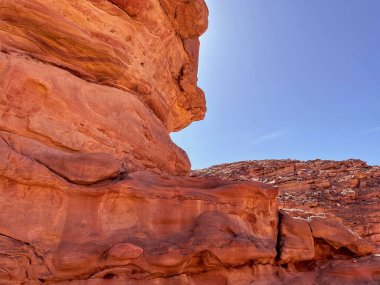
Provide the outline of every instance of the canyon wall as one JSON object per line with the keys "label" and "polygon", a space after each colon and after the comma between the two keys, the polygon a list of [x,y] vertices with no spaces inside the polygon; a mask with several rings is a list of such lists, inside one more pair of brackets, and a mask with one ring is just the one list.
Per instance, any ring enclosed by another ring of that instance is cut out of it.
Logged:
{"label": "canyon wall", "polygon": [[307,161],[289,160],[276,160],[246,161],[214,166],[207,169],[193,171],[192,176],[220,178],[232,181],[248,181],[261,182],[278,188],[279,194],[278,199],[279,207],[292,215],[305,218],[317,215],[336,218],[349,228],[371,243],[380,246],[380,166],[368,166],[364,161],[351,159],[344,161],[320,160]]}
{"label": "canyon wall", "polygon": [[[69,156],[73,154],[94,153],[106,154],[110,160],[118,161],[125,172],[148,169],[158,173],[187,174],[191,168],[186,154],[170,141],[169,132],[181,129],[192,122],[203,118],[206,109],[204,94],[197,86],[197,77],[199,42],[198,38],[207,28],[207,7],[203,1],[192,1],[188,3],[181,1],[148,0],[140,1],[104,0],[70,1],[34,1],[26,0],[16,1],[0,0],[0,111],[0,127],[3,132],[14,134],[10,145],[17,149],[27,139],[32,139],[44,153],[52,153],[56,156]],[[30,153],[26,155],[41,161]]]}
{"label": "canyon wall", "polygon": [[0,284],[130,284],[312,284],[340,284],[376,284],[380,279],[380,261],[375,249],[376,233],[371,240],[350,230],[345,222],[326,215],[294,215],[293,203],[279,211],[278,190],[274,185],[251,181],[231,181],[213,178],[189,177],[190,163],[186,153],[171,141],[169,134],[203,118],[206,110],[204,93],[197,85],[199,37],[207,28],[208,10],[203,0],[0,0]]}

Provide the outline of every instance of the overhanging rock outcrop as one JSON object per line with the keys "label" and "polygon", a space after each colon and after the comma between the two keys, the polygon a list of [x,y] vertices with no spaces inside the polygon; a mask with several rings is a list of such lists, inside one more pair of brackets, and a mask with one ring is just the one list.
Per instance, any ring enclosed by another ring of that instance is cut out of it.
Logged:
{"label": "overhanging rock outcrop", "polygon": [[142,1],[96,0],[77,1],[69,0],[60,1],[0,0],[0,106],[1,110],[0,129],[42,142],[47,146],[73,153],[98,152],[107,153],[124,162],[124,168],[128,171],[147,169],[160,173],[185,174],[191,170],[187,155],[170,141],[169,132],[181,129],[192,122],[203,118],[206,109],[204,95],[201,89],[197,87],[197,74],[199,43],[198,37],[207,29],[208,10],[203,1],[170,1],[146,0]]}

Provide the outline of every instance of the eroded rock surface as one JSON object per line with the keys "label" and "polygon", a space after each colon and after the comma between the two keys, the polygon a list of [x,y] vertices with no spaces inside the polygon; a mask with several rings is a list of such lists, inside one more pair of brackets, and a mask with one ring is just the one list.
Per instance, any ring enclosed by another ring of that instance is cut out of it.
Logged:
{"label": "eroded rock surface", "polygon": [[[2,157],[0,185],[0,231],[1,271],[0,279],[9,284],[21,284],[32,281],[36,284],[218,284],[287,284],[293,280],[318,280],[328,273],[337,280],[352,280],[346,276],[335,276],[335,272],[341,269],[349,272],[353,261],[357,280],[377,284],[380,261],[376,256],[370,256],[374,251],[370,244],[342,226],[327,219],[315,218],[307,220],[296,219],[284,213],[279,220],[277,197],[277,189],[265,184],[252,182],[234,182],[208,178],[161,176],[144,171],[121,175],[118,180],[106,181],[98,185],[78,185],[64,179],[39,162],[13,150],[4,142],[0,147]],[[343,237],[330,231],[332,224],[337,233],[344,233]],[[348,260],[344,264],[338,260]],[[120,283],[112,283],[114,278]],[[364,255],[368,257],[355,259]]]}
{"label": "eroded rock surface", "polygon": [[[171,142],[167,130],[159,119],[140,101],[133,95],[125,91],[84,81],[59,68],[16,55],[11,55],[0,53],[0,107],[2,111],[0,118],[1,137],[6,140],[11,147],[24,154],[41,161],[43,155],[48,161],[48,156],[62,157],[69,158],[79,154],[98,153],[109,156],[109,160],[121,161],[125,170],[129,172],[142,169],[147,169],[160,173],[187,174],[190,164],[185,153]],[[56,159],[50,159],[51,164]],[[72,169],[77,168],[71,164]]]}
{"label": "eroded rock surface", "polygon": [[[98,0],[75,1],[71,0],[56,1],[52,0],[35,1],[25,0],[17,1],[1,0],[0,40],[2,52],[14,53],[56,66],[88,81],[130,92],[150,108],[169,130],[179,130],[194,120],[203,118],[205,106],[203,93],[196,87],[196,67],[197,63],[192,54],[187,52],[183,40],[195,40],[206,30],[208,11],[203,1],[192,1],[188,3],[181,1],[146,0],[142,1]],[[181,20],[172,16],[171,10],[177,10]]]}
{"label": "eroded rock surface", "polygon": [[179,130],[196,120],[202,119],[205,112],[205,101],[203,92],[197,86],[197,75],[199,44],[198,38],[207,28],[208,9],[203,1],[162,1],[155,0],[133,1],[129,0],[41,1],[24,0],[20,1],[0,0],[0,130],[36,140],[50,147],[70,152],[91,152],[111,154],[116,159],[122,160],[127,171],[148,169],[160,173],[183,175],[189,172],[190,164],[186,154],[172,143],[169,137],[169,131]]}
{"label": "eroded rock surface", "polygon": [[[186,177],[191,168],[187,155],[170,140],[169,133],[183,128],[192,122],[203,118],[205,110],[204,94],[197,86],[199,36],[206,30],[208,11],[203,0],[19,0],[0,0],[0,284],[129,284],[330,284],[331,280],[338,284],[378,284],[380,277],[380,262],[370,241],[376,240],[378,216],[374,215],[370,227],[373,233],[364,239],[350,230],[338,220],[326,215],[303,211],[301,215],[287,204],[279,215],[276,187],[258,182]],[[372,187],[377,178],[372,173],[367,176],[337,181],[350,188],[348,197],[357,197],[355,187]],[[276,179],[294,171],[295,166],[286,167],[267,176]],[[327,188],[333,182],[322,180],[305,183]],[[303,188],[287,180],[286,189],[302,192]],[[377,199],[376,192],[368,191],[369,199]],[[374,179],[364,183],[363,177]],[[248,175],[256,175],[253,169]]]}
{"label": "eroded rock surface", "polygon": [[212,177],[237,181],[252,181],[261,182],[278,187],[279,193],[278,199],[280,208],[289,210],[289,214],[306,218],[313,215],[324,217],[338,217],[344,225],[369,241],[380,246],[380,166],[368,166],[365,162],[358,160],[335,161],[321,160],[306,161],[288,160],[263,160],[261,161],[249,161],[218,165],[203,170],[193,171],[191,176]]}
{"label": "eroded rock surface", "polygon": [[293,218],[289,215],[284,212],[281,212],[280,215],[279,241],[280,262],[284,264],[298,262],[303,261],[314,260],[316,256],[315,251],[314,236],[308,221],[300,218]]}
{"label": "eroded rock surface", "polygon": [[0,221],[1,253],[8,258],[6,263],[0,264],[4,279],[20,282],[39,279],[52,283],[68,280],[107,279],[112,278],[147,280],[182,274],[196,274],[200,272],[245,265],[252,260],[265,264],[275,264],[277,254],[276,250],[278,217],[276,197],[278,190],[258,183],[234,183],[212,179],[160,176],[146,172],[137,172],[102,185],[92,186],[81,186],[69,182],[36,161],[16,152],[5,145],[1,145],[3,157],[7,158],[1,167],[3,175],[0,179],[1,203]]}

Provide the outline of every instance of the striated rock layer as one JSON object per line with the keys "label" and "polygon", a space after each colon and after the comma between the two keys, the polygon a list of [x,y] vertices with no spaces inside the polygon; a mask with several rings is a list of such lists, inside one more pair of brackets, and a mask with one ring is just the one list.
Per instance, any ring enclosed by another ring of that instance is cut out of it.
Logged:
{"label": "striated rock layer", "polygon": [[2,157],[6,158],[0,165],[2,170],[0,203],[2,207],[0,211],[0,279],[22,282],[28,280],[53,283],[66,280],[128,278],[143,280],[182,274],[191,274],[222,267],[236,267],[253,260],[262,263],[273,263],[276,257],[277,217],[276,189],[259,184],[245,183],[233,183],[210,179],[180,178],[154,175],[147,172],[137,172],[114,181],[95,186],[81,186],[66,181],[36,161],[14,151],[3,143],[0,147]]}
{"label": "striated rock layer", "polygon": [[[131,94],[117,89],[86,82],[61,69],[27,58],[21,58],[15,55],[0,54],[0,106],[2,111],[0,119],[0,136],[17,151],[44,163],[48,168],[54,168],[53,164],[59,159],[63,160],[83,154],[93,154],[92,162],[88,161],[85,165],[93,163],[104,165],[103,170],[99,167],[93,175],[102,175],[102,171],[108,171],[107,166],[104,162],[104,156],[113,164],[119,164],[118,171],[114,172],[115,177],[120,172],[148,169],[153,171],[179,174],[187,173],[189,166],[187,155],[180,149],[172,143],[165,128],[157,117],[153,115],[144,104]],[[99,156],[103,157],[99,162],[95,162]],[[72,175],[68,173],[61,173],[66,177]],[[76,171],[72,166],[71,171]]]}
{"label": "striated rock layer", "polygon": [[60,1],[48,0],[38,1],[24,0],[18,1],[0,0],[0,129],[24,137],[33,139],[47,147],[45,153],[52,149],[64,151],[62,155],[73,153],[103,153],[123,162],[124,170],[131,171],[148,169],[155,172],[181,175],[189,173],[190,164],[186,154],[171,142],[168,132],[181,129],[193,121],[202,119],[205,112],[205,101],[203,91],[197,87],[197,74],[199,43],[198,37],[207,29],[208,9],[203,1],[146,0],[142,1],[120,0],[86,0],[82,1],[66,0]]}
{"label": "striated rock layer", "polygon": [[358,160],[334,161],[315,160],[306,162],[294,160],[264,160],[262,161],[250,161],[219,165],[202,170],[193,171],[191,176],[212,177],[217,177],[222,179],[261,182],[278,187],[279,193],[278,199],[280,208],[284,209],[292,215],[306,218],[311,215],[328,216],[338,217],[343,224],[371,242],[380,246],[380,166],[368,166],[365,162]]}
{"label": "striated rock layer", "polygon": [[332,281],[375,284],[380,280],[380,258],[373,255],[373,246],[335,220],[316,217],[302,220],[293,218],[285,212],[278,213],[277,190],[269,185],[252,182],[234,182],[208,178],[161,176],[144,171],[121,175],[115,180],[104,181],[95,185],[79,185],[68,181],[37,161],[12,149],[7,143],[0,144],[1,163],[0,194],[0,278],[1,284],[96,284],[288,284],[292,282],[317,282],[330,285]]}
{"label": "striated rock layer", "polygon": [[[206,109],[204,95],[197,85],[199,37],[207,27],[208,10],[203,0],[0,0],[0,284],[206,284],[378,284],[380,280],[380,261],[370,240],[363,239],[332,216],[306,213],[295,215],[291,208],[278,211],[277,188],[257,182],[187,177],[191,167],[187,155],[170,140],[169,133],[183,128],[192,122],[203,118]],[[293,183],[289,189],[298,189]]]}
{"label": "striated rock layer", "polygon": [[[138,99],[147,105],[169,130],[179,130],[194,120],[202,118],[205,110],[204,95],[196,85],[198,37],[207,29],[207,8],[202,0],[186,2],[173,0],[145,0],[141,1],[119,0],[87,0],[83,1],[65,0],[60,1],[48,0],[22,0],[18,1],[0,0],[0,39],[2,52],[11,52],[43,62],[64,69],[82,79],[133,93]],[[179,11],[174,16],[172,10]],[[176,16],[182,20],[177,20]]]}

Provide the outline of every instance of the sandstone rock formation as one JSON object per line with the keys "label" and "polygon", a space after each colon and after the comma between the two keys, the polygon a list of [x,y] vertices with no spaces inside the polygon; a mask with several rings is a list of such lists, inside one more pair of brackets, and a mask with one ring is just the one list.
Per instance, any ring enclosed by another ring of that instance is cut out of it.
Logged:
{"label": "sandstone rock formation", "polygon": [[193,171],[191,176],[212,177],[217,177],[222,179],[261,182],[278,187],[279,193],[278,199],[279,207],[286,210],[291,215],[306,218],[312,215],[327,217],[338,217],[343,224],[370,242],[380,246],[380,166],[369,166],[364,162],[359,160],[331,161],[317,160],[304,162],[295,160],[264,160],[262,161],[250,161],[218,165],[203,170]]}
{"label": "sandstone rock formation", "polygon": [[207,28],[207,8],[202,0],[188,3],[182,1],[146,0],[142,1],[118,0],[55,1],[51,0],[36,1],[26,0],[19,1],[1,0],[0,5],[0,105],[1,109],[0,124],[1,130],[37,141],[50,148],[61,150],[67,153],[82,153],[93,152],[106,153],[123,162],[126,171],[149,169],[159,173],[186,174],[191,168],[186,154],[172,143],[168,135],[170,131],[179,130],[195,120],[203,119],[205,109],[204,93],[196,86],[199,42],[198,38]]}
{"label": "sandstone rock formation", "polygon": [[[380,262],[373,245],[348,229],[337,219],[305,213],[301,216],[288,209],[278,212],[277,189],[272,185],[249,181],[228,181],[219,179],[188,177],[190,165],[187,155],[170,140],[169,133],[183,128],[192,122],[203,118],[205,110],[204,94],[197,86],[199,37],[207,27],[208,10],[203,0],[19,0],[0,0],[0,284],[211,284],[332,284],[328,282],[355,284],[377,284],[380,280]],[[373,225],[378,221],[375,215]]]}
{"label": "sandstone rock formation", "polygon": [[[35,161],[8,149],[6,165],[14,164],[17,173],[7,169],[2,171],[1,186],[2,205],[0,230],[2,257],[2,278],[21,282],[29,279],[50,282],[78,279],[123,278],[141,279],[172,276],[178,274],[190,274],[221,267],[236,267],[252,259],[264,263],[274,262],[276,255],[277,217],[276,199],[277,191],[270,187],[266,188],[259,184],[222,182],[218,180],[168,177],[159,176],[145,172],[136,172],[118,182],[113,182],[100,186],[82,186],[69,183]],[[239,255],[233,254],[237,250]]]}
{"label": "sandstone rock formation", "polygon": [[[315,217],[307,221],[296,220],[283,212],[278,219],[277,200],[277,190],[269,185],[251,182],[232,182],[209,178],[189,178],[158,175],[143,171],[126,174],[117,181],[106,181],[98,185],[78,185],[65,180],[35,160],[13,150],[4,142],[1,146],[1,155],[5,158],[0,165],[1,173],[0,252],[0,279],[6,284],[26,284],[31,281],[37,284],[253,284],[288,284],[294,280],[305,282],[323,279],[327,274],[339,281],[352,281],[351,272],[356,269],[358,284],[364,280],[375,285],[379,280],[380,258],[375,256],[356,259],[354,268],[352,258],[373,253],[372,246],[334,221],[333,226],[339,234],[331,233],[331,221]],[[336,275],[340,270],[345,270],[351,274]],[[347,262],[333,262],[332,259],[347,260]],[[327,281],[317,284],[332,284]]]}

